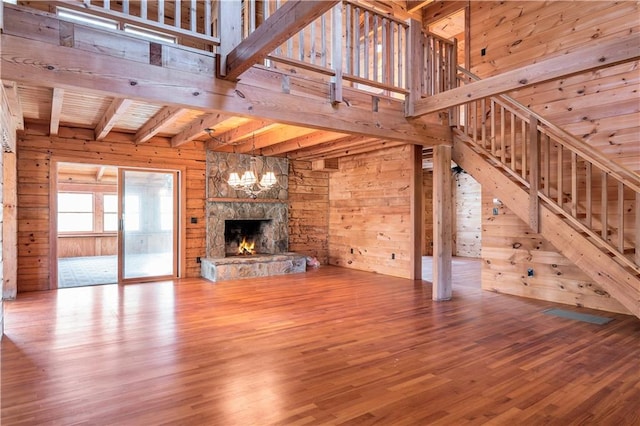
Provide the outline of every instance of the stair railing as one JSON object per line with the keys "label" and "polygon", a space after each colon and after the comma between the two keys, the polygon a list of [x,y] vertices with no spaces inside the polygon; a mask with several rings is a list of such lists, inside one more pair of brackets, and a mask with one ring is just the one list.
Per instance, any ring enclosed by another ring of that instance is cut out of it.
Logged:
{"label": "stair railing", "polygon": [[[608,158],[565,131],[506,95],[502,95],[470,102],[452,109],[449,116],[457,130],[493,163],[502,168],[530,192],[530,226],[538,232],[538,211],[541,200],[576,229],[588,236],[590,240],[623,264],[640,274],[640,251],[637,246],[640,239],[640,176]],[[460,84],[480,79],[466,70],[458,67]]]}

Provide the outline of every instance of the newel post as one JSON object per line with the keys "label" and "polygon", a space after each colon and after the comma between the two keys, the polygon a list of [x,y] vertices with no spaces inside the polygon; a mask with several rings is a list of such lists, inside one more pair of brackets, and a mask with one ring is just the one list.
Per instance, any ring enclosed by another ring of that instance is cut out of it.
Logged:
{"label": "newel post", "polygon": [[529,137],[530,141],[529,146],[529,165],[530,170],[529,183],[530,187],[529,196],[529,225],[534,232],[539,233],[540,231],[539,220],[540,216],[539,211],[539,198],[538,196],[540,180],[540,142],[538,128],[538,119],[534,116],[530,116],[530,132]]}
{"label": "newel post", "polygon": [[407,40],[406,61],[406,76],[407,88],[409,92],[405,99],[405,116],[410,117],[415,116],[415,110],[414,105],[417,100],[421,99],[422,93],[423,72],[424,70],[423,64],[424,60],[424,46],[422,28],[421,22],[412,19],[408,21],[409,27]]}
{"label": "newel post", "polygon": [[344,31],[343,18],[343,3],[341,1],[332,8],[332,25],[331,29],[332,47],[332,67],[335,74],[334,75],[330,84],[330,99],[332,104],[336,104],[342,102],[343,98],[342,85],[343,63],[343,43],[342,39]]}
{"label": "newel post", "polygon": [[220,42],[218,60],[218,75],[223,78],[227,73],[227,55],[242,42],[242,10],[243,2],[239,1],[220,1],[218,5],[220,13],[219,24],[219,32]]}

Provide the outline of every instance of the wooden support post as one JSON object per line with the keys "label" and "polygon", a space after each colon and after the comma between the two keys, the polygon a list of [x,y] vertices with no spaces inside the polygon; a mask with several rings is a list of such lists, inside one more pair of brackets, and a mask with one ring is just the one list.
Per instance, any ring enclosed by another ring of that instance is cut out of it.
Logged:
{"label": "wooden support post", "polygon": [[[540,177],[540,145],[539,134],[537,129],[538,125],[538,119],[534,116],[530,116],[530,123],[529,164],[530,174],[529,183],[530,187],[529,196],[529,225],[534,232],[539,233],[539,197],[538,197]],[[526,175],[526,171],[523,170],[523,175]]]}
{"label": "wooden support post", "polygon": [[227,64],[227,55],[237,47],[242,40],[242,6],[243,2],[239,1],[221,1],[219,4],[220,17],[219,22],[220,27],[219,31],[220,41],[218,60],[218,74],[223,77],[226,76]]}
{"label": "wooden support post", "polygon": [[640,192],[636,192],[635,197],[635,239],[634,243],[635,251],[635,261],[637,265],[640,265]]}
{"label": "wooden support post", "polygon": [[416,101],[422,98],[422,85],[423,77],[422,73],[424,69],[423,62],[424,49],[421,23],[413,19],[409,21],[408,36],[408,41],[406,71],[407,88],[410,92],[405,98],[405,116],[414,116],[414,106]]}
{"label": "wooden support post", "polygon": [[436,301],[450,300],[452,296],[451,270],[452,254],[452,187],[451,160],[452,150],[450,146],[438,145],[433,147],[433,229],[433,286],[432,299]]}
{"label": "wooden support post", "polygon": [[418,280],[422,280],[422,254],[423,216],[424,209],[422,196],[423,192],[422,184],[423,182],[422,171],[422,146],[418,145],[410,145],[411,155],[411,184],[412,188],[411,195],[411,224],[412,228],[411,239],[412,250],[411,255],[411,279]]}
{"label": "wooden support post", "polygon": [[4,152],[2,162],[3,183],[2,187],[2,263],[3,272],[2,299],[15,299],[17,292],[17,185],[17,161],[15,152]]}
{"label": "wooden support post", "polygon": [[342,3],[339,3],[332,8],[332,48],[332,67],[335,74],[332,78],[330,94],[330,99],[332,104],[336,104],[342,102],[343,98],[342,88],[343,60],[342,46],[343,44],[342,38],[343,32],[343,7]]}

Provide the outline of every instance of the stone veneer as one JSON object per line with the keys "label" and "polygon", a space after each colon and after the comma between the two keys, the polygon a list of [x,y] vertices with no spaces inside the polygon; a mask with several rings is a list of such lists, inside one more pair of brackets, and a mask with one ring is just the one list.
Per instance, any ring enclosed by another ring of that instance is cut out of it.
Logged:
{"label": "stone veneer", "polygon": [[[288,252],[288,160],[284,158],[266,157],[258,157],[258,174],[262,175],[263,171],[272,170],[279,181],[275,187],[258,195],[255,199],[251,199],[245,192],[233,190],[227,183],[229,173],[235,171],[239,172],[248,168],[252,156],[208,151],[207,156],[206,258],[202,260],[201,273],[203,277],[214,281],[302,272],[306,271],[306,257]],[[270,219],[271,223],[268,228],[266,238],[269,242],[260,250],[269,254],[245,257],[233,257],[225,258],[225,220]]]}

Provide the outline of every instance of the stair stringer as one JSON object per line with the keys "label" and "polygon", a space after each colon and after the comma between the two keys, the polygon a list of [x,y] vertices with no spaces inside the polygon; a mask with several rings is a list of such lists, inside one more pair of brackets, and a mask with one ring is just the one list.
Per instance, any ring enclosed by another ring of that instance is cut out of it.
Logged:
{"label": "stair stringer", "polygon": [[[561,253],[634,315],[640,318],[640,278],[634,273],[622,266],[567,223],[544,203],[540,202],[539,233],[546,239]],[[454,134],[452,159],[479,182],[486,189],[498,198],[515,214],[527,224],[529,221],[529,191],[516,183],[463,140],[459,134]]]}

